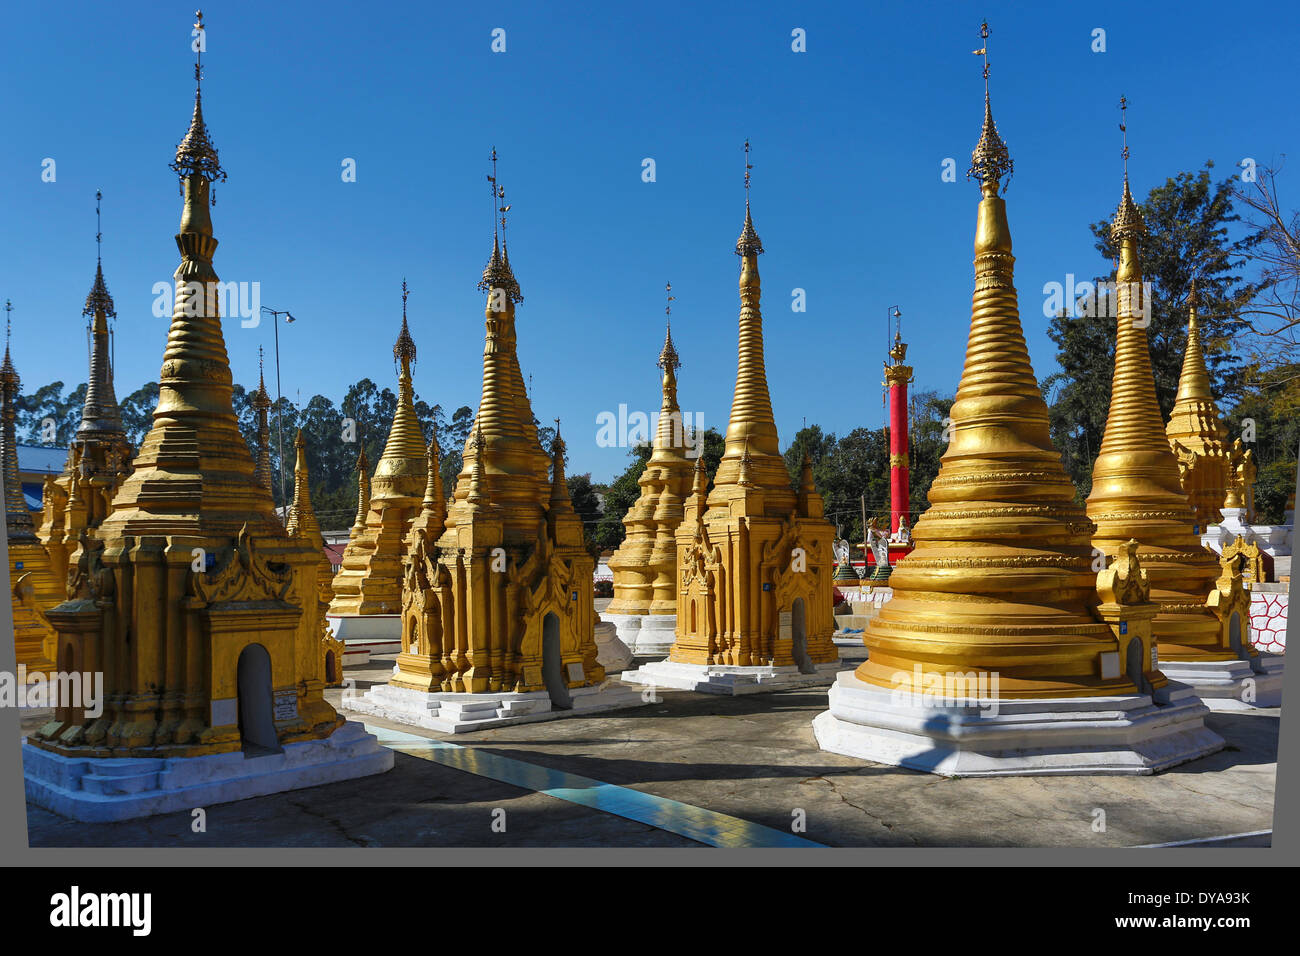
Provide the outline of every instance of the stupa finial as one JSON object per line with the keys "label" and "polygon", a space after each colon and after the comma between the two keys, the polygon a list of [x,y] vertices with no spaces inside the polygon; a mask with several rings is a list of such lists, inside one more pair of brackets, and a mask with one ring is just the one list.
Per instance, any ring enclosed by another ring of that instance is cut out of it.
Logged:
{"label": "stupa finial", "polygon": [[211,139],[202,115],[201,92],[201,55],[206,45],[206,31],[201,10],[196,12],[193,48],[197,55],[194,68],[196,85],[194,108],[189,129],[177,147],[175,160],[169,165],[183,180],[192,175],[198,175],[210,182],[226,180],[226,173],[219,163],[218,152]]}
{"label": "stupa finial", "polygon": [[744,166],[745,170],[744,179],[746,212],[744,225],[736,246],[736,254],[743,257],[760,254],[764,252],[762,244],[754,228],[750,208],[751,171],[754,165],[750,162],[751,144],[747,139],[744,144],[745,161]]}
{"label": "stupa finial", "polygon": [[972,155],[972,162],[967,174],[968,180],[973,178],[980,183],[982,194],[986,196],[996,195],[1000,188],[1005,192],[1001,180],[1005,175],[1008,185],[1014,165],[1006,145],[1000,136],[992,117],[988,80],[990,73],[987,48],[987,40],[991,33],[986,20],[981,25],[980,36],[984,44],[981,48],[971,52],[984,58],[983,73],[985,88],[985,115],[980,136]]}

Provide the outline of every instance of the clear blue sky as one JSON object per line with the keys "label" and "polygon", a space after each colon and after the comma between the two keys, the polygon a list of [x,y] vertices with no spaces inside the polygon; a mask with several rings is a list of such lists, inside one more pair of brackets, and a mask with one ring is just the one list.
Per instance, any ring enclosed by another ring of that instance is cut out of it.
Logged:
{"label": "clear blue sky", "polygon": [[[508,193],[512,260],[526,299],[518,311],[520,357],[541,419],[562,418],[573,471],[608,480],[626,465],[626,449],[596,447],[596,416],[605,409],[657,410],[664,281],[673,281],[682,406],[724,429],[735,371],[738,261],[732,249],[743,220],[742,141],[753,141],[755,223],[768,252],[762,258],[769,381],[784,444],[805,419],[835,433],[882,422],[880,387],[887,307],[900,305],[919,389],[955,389],[968,327],[976,187],[963,177],[982,117],[978,20],[990,18],[994,114],[1017,163],[1008,198],[1024,322],[1040,379],[1055,367],[1042,308],[1044,282],[1104,272],[1086,225],[1112,211],[1121,191],[1117,101],[1127,95],[1134,193],[1212,158],[1225,175],[1246,155],[1265,162],[1298,150],[1294,69],[1300,18],[1293,3],[1228,9],[1212,3],[689,4],[499,3],[488,13],[468,4],[206,3],[205,116],[230,180],[216,189],[217,273],[226,281],[261,282],[261,302],[300,317],[280,335],[285,394],[339,398],[361,376],[391,386],[402,277],[410,282],[418,393],[450,409],[479,400],[484,301],[475,286],[491,247],[486,155],[495,144]],[[0,297],[15,301],[13,357],[27,386],[86,379],[82,305],[94,273],[94,190],[104,190],[104,270],[118,309],[117,380],[122,394],[157,376],[168,322],[152,315],[153,283],[171,279],[180,206],[170,161],[192,111],[191,1],[184,4],[5,4],[0,75],[5,101],[0,173]],[[272,346],[270,325],[250,330],[228,320],[225,335],[237,381],[255,383],[258,345]],[[357,183],[341,182],[343,158],[357,160]],[[790,311],[793,288],[806,289],[807,313]],[[491,52],[491,30],[506,29],[506,53]],[[792,29],[806,30],[807,53],[791,52]],[[956,159],[957,183],[940,181],[944,158]],[[56,182],[41,182],[43,158],[56,159]],[[643,158],[656,160],[657,182],[641,181]],[[1091,52],[1093,29],[1106,30],[1106,53]]]}

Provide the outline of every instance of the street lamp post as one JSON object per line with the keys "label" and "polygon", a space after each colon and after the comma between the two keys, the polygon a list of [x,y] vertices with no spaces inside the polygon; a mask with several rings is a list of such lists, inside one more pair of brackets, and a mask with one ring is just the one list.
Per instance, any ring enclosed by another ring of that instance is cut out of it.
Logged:
{"label": "street lamp post", "polygon": [[277,432],[277,455],[279,463],[281,494],[281,507],[285,509],[287,500],[285,482],[285,474],[283,450],[282,403],[278,338],[278,319],[282,314],[286,319],[286,323],[292,323],[297,320],[286,310],[274,310],[266,306],[262,306],[260,311],[272,315],[275,340],[275,358],[277,391],[276,406]]}

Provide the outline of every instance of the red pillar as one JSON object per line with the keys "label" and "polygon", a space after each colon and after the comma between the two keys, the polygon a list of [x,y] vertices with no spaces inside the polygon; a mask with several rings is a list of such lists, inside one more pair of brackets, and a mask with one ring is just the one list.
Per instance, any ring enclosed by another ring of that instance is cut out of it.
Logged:
{"label": "red pillar", "polygon": [[900,517],[907,514],[909,509],[909,475],[907,389],[907,380],[891,382],[889,390],[890,404],[890,479],[891,507],[890,530],[891,534],[898,530]]}

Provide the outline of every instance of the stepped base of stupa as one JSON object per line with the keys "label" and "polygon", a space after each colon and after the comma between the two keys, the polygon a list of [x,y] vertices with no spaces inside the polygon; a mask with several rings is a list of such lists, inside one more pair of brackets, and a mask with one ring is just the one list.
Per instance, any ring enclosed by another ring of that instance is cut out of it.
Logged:
{"label": "stepped base of stupa", "polygon": [[667,656],[675,639],[676,615],[629,615],[601,613],[601,620],[615,625],[618,637],[629,649],[637,659],[661,659]]}
{"label": "stepped base of stupa", "polygon": [[1146,695],[1007,700],[962,698],[932,699],[923,694],[883,688],[859,681],[852,671],[841,672],[829,692],[830,708],[813,719],[814,736],[822,750],[868,761],[953,777],[971,776],[1152,774],[1214,753],[1225,747],[1225,741],[1203,724],[1207,709],[1190,688],[1172,682],[1157,693],[1157,701]]}
{"label": "stepped base of stupa", "polygon": [[285,744],[279,752],[245,753],[240,751],[193,757],[161,758],[74,758],[54,753],[24,743],[22,747],[26,798],[31,803],[75,820],[98,823],[126,820],[203,807],[383,773],[393,768],[395,755],[357,722],[347,721],[326,738]]}
{"label": "stepped base of stupa", "polygon": [[361,696],[344,696],[343,705],[345,709],[443,733],[453,734],[515,724],[537,722],[618,709],[637,707],[654,702],[649,696],[610,679],[598,685],[567,688],[568,706],[558,704],[548,691],[483,693],[428,692],[386,684],[373,687]]}
{"label": "stepped base of stupa", "polygon": [[1159,661],[1159,668],[1170,680],[1186,684],[1198,695],[1210,710],[1218,712],[1251,712],[1263,708],[1281,707],[1284,655],[1261,653],[1253,662],[1239,659],[1217,662],[1180,662],[1165,660]]}
{"label": "stepped base of stupa", "polygon": [[762,693],[827,684],[844,665],[839,661],[813,665],[805,671],[796,666],[741,666],[688,664],[664,660],[650,663],[622,675],[624,681],[640,685],[727,695]]}

